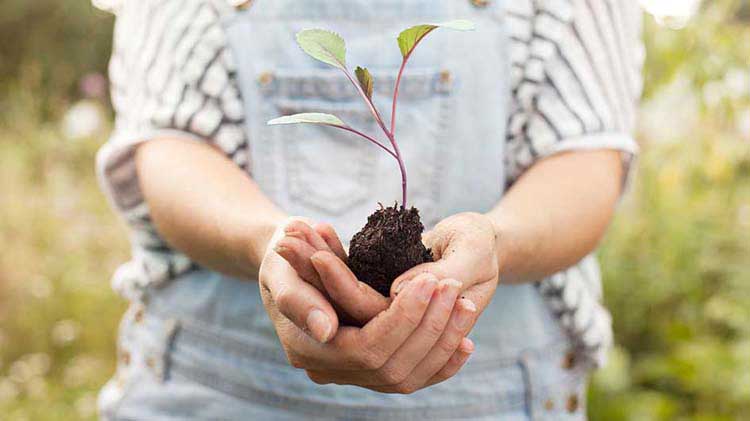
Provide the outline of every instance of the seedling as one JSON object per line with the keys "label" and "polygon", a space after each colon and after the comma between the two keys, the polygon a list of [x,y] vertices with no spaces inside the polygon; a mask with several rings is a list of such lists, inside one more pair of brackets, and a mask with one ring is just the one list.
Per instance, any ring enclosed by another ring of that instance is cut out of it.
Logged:
{"label": "seedling", "polygon": [[445,28],[460,31],[469,31],[474,29],[473,23],[466,20],[455,20],[444,23],[416,25],[401,32],[397,39],[402,56],[402,62],[397,77],[393,93],[390,120],[390,127],[387,127],[372,99],[374,82],[371,74],[367,68],[356,67],[354,77],[347,67],[345,40],[336,33],[321,29],[310,29],[299,32],[296,37],[298,43],[302,50],[315,59],[341,70],[355,88],[368,107],[370,112],[390,144],[391,148],[373,137],[353,128],[334,115],[322,113],[301,113],[269,120],[268,125],[308,123],[326,125],[348,131],[372,143],[386,152],[396,160],[401,174],[402,188],[402,209],[407,207],[407,173],[395,134],[396,124],[396,114],[400,85],[405,68],[415,49],[426,36],[436,29]]}
{"label": "seedling", "polygon": [[417,208],[407,209],[407,172],[396,137],[396,115],[400,86],[406,66],[415,49],[427,35],[436,29],[443,28],[461,31],[469,31],[474,29],[473,23],[464,19],[435,24],[424,24],[411,27],[401,32],[397,39],[402,59],[394,87],[389,125],[384,120],[372,99],[374,82],[369,69],[357,66],[353,76],[347,66],[345,40],[336,33],[321,29],[302,30],[295,37],[302,50],[315,59],[341,70],[355,88],[385,136],[387,143],[350,126],[335,115],[313,112],[290,115],[270,120],[268,125],[308,123],[335,127],[352,133],[368,141],[384,151],[397,162],[401,177],[402,200],[400,209],[396,206],[380,209],[368,217],[366,226],[353,237],[350,244],[348,264],[358,279],[371,286],[383,295],[388,296],[391,284],[398,275],[419,264],[433,261],[432,253],[420,242],[423,228]]}

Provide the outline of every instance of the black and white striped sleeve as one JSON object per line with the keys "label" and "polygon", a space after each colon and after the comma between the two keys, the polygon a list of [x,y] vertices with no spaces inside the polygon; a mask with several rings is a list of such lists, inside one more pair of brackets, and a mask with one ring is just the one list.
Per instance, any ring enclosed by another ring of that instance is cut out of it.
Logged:
{"label": "black and white striped sleeve", "polygon": [[[234,75],[234,65],[221,23],[223,15],[232,11],[225,0],[140,0],[123,2],[117,10],[113,50],[109,68],[112,101],[116,114],[114,131],[110,139],[99,152],[97,163],[101,182],[116,208],[128,219],[129,212],[143,205],[133,159],[136,146],[142,142],[164,137],[195,140],[215,145],[239,166],[245,168],[248,164],[248,145],[243,126],[243,109]],[[137,214],[144,214],[143,208]]]}
{"label": "black and white striped sleeve", "polygon": [[641,70],[644,54],[640,36],[640,11],[637,3],[621,0],[525,0],[508,2],[507,19],[511,42],[512,80],[512,107],[508,122],[506,164],[507,178],[510,184],[537,160],[564,151],[588,149],[614,149],[622,151],[624,163],[628,165],[638,149],[633,137],[637,101],[640,96],[642,83]]}

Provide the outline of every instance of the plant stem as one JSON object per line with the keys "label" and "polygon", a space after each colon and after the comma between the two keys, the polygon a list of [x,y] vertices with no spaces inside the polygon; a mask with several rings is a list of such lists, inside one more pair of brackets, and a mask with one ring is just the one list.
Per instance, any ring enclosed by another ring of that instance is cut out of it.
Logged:
{"label": "plant stem", "polygon": [[[391,132],[387,129],[383,120],[375,105],[372,101],[365,93],[359,83],[355,81],[350,72],[344,66],[343,70],[348,79],[355,87],[360,95],[367,105],[374,117],[376,121],[390,142],[393,147],[393,151],[391,154],[396,159],[398,163],[402,181],[402,206],[405,210],[407,199],[407,178],[406,169],[398,145],[392,132],[393,128],[394,115],[391,116],[392,126]],[[362,135],[369,140],[374,142],[379,146],[389,152],[392,152],[373,139],[351,129],[352,132]],[[400,70],[398,79],[400,80],[407,59],[405,59]],[[394,97],[394,106],[393,111],[395,114],[395,94]],[[396,91],[397,93],[399,83],[396,84]]]}
{"label": "plant stem", "polygon": [[394,149],[395,153],[395,157],[398,162],[399,168],[401,173],[402,183],[402,208],[406,210],[407,202],[407,175],[405,165],[402,157],[397,143],[394,136],[392,134],[389,138]]}
{"label": "plant stem", "polygon": [[386,127],[380,114],[371,99],[369,98],[360,85],[353,77],[347,68],[343,68],[344,73],[349,80],[354,86],[370,110],[373,116],[380,127],[383,131],[386,136],[390,138],[390,133]]}
{"label": "plant stem", "polygon": [[402,63],[398,73],[395,85],[392,103],[391,116],[391,123],[390,130],[391,134],[395,136],[396,111],[400,85],[403,73],[409,57],[411,55],[411,51],[402,61]]}
{"label": "plant stem", "polygon": [[394,158],[398,160],[397,155],[380,142],[373,138],[357,130],[350,127],[332,124],[328,124],[328,126],[337,128],[348,131],[355,134],[360,136],[376,145],[382,149]]}

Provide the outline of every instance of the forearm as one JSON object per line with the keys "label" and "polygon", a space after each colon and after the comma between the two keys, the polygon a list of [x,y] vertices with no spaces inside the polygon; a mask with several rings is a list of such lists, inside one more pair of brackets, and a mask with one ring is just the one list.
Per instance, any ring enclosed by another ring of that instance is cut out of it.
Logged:
{"label": "forearm", "polygon": [[615,151],[605,150],[561,154],[540,161],[527,171],[512,187],[501,201],[488,215],[495,224],[501,283],[518,283],[538,280],[571,266],[594,250],[604,233],[611,219],[620,193],[623,174],[620,153]]}
{"label": "forearm", "polygon": [[157,139],[139,146],[136,159],[140,184],[154,224],[162,237],[173,247],[183,252],[193,260],[206,267],[239,278],[255,278],[267,245],[276,227],[286,216],[260,190],[247,174],[212,147],[198,142],[170,139]]}

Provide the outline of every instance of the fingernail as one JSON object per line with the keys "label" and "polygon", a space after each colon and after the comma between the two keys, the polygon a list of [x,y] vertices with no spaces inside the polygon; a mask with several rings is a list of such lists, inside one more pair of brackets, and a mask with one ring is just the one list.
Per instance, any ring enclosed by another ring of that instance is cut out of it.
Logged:
{"label": "fingernail", "polygon": [[440,282],[440,290],[443,291],[451,287],[456,288],[454,289],[459,289],[462,287],[462,283],[454,279],[445,279],[441,281]]}
{"label": "fingernail", "polygon": [[471,339],[467,338],[463,338],[461,342],[460,347],[461,351],[467,354],[471,354],[473,353],[475,349],[475,345],[473,341]]}
{"label": "fingernail", "polygon": [[456,322],[456,326],[460,329],[467,328],[473,318],[476,311],[476,307],[472,301],[465,299],[461,299],[460,302],[462,306],[461,311],[458,312]]}
{"label": "fingernail", "polygon": [[274,251],[279,254],[281,254],[287,251],[287,248],[283,246],[279,245],[277,245],[274,247]]}
{"label": "fingernail", "polygon": [[308,329],[312,336],[318,341],[322,343],[327,342],[332,328],[331,323],[327,315],[322,310],[314,309],[308,315],[306,322]]}

